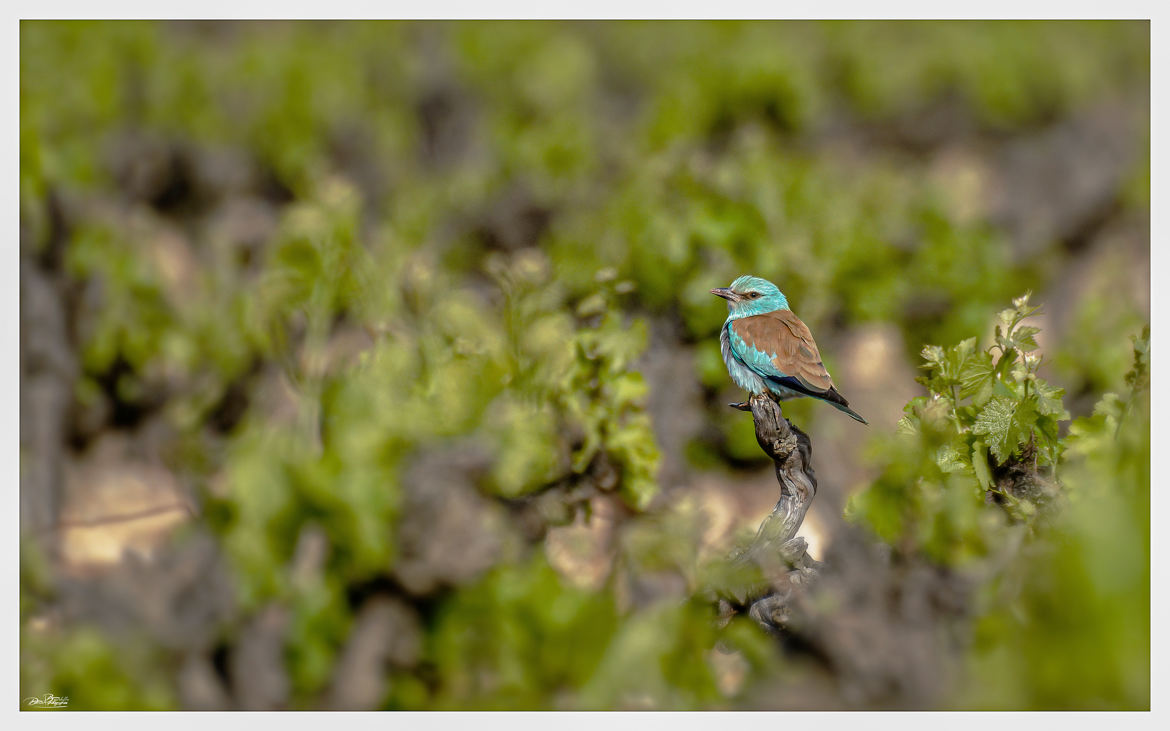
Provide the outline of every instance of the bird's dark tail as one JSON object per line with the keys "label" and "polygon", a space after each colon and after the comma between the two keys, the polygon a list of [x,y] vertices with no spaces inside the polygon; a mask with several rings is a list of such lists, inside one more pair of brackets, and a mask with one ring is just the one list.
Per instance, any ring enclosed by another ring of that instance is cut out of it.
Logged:
{"label": "bird's dark tail", "polygon": [[831,405],[845,413],[854,419],[864,424],[868,425],[868,421],[863,417],[848,406],[834,401],[828,401]]}
{"label": "bird's dark tail", "polygon": [[[782,386],[797,394],[803,394],[827,402],[861,423],[868,425],[868,421],[849,407],[848,401],[833,386],[826,391],[814,391],[806,387],[797,379],[790,377],[777,378],[768,376],[764,381]],[[785,398],[778,393],[779,398]],[[774,387],[772,393],[776,393]]]}

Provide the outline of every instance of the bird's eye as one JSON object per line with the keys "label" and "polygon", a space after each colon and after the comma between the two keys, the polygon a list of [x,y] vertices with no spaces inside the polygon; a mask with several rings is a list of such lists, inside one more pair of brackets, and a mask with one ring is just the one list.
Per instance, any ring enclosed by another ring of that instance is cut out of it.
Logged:
{"label": "bird's eye", "polygon": [[748,294],[749,298],[754,299],[758,298],[762,295],[758,292],[753,291]]}

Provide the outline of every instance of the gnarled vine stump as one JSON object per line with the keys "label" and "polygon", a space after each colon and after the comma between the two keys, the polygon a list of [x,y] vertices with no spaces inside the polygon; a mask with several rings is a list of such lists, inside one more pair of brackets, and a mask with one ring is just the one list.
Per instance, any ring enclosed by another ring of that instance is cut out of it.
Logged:
{"label": "gnarled vine stump", "polygon": [[741,608],[748,608],[750,616],[771,632],[779,631],[787,625],[789,602],[797,588],[815,579],[820,565],[807,554],[807,542],[796,535],[816,493],[817,482],[811,459],[812,450],[810,438],[784,418],[779,402],[767,396],[752,396],[747,404],[732,404],[734,408],[752,412],[758,444],[774,462],[776,474],[781,490],[780,498],[769,516],[764,519],[753,541],[733,557],[733,562],[740,565],[753,564],[759,568],[763,579],[762,583],[749,587],[739,595],[721,600],[721,614],[729,615]]}

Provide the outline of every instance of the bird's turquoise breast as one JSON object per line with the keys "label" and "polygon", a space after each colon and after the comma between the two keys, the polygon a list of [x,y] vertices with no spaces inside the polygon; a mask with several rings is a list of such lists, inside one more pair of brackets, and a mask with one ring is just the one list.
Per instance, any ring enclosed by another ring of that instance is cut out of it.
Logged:
{"label": "bird's turquoise breast", "polygon": [[740,387],[754,394],[762,394],[768,390],[767,385],[760,375],[741,359],[738,353],[742,351],[746,346],[730,327],[729,323],[725,323],[720,335],[721,349],[724,362],[733,381]]}

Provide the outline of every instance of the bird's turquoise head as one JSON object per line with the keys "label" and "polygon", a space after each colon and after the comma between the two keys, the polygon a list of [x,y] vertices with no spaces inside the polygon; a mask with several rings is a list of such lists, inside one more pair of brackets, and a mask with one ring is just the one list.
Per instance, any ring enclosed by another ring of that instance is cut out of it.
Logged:
{"label": "bird's turquoise head", "polygon": [[712,289],[711,293],[727,300],[731,319],[752,316],[790,307],[784,294],[772,283],[765,279],[748,275],[742,275],[733,281],[729,287]]}

